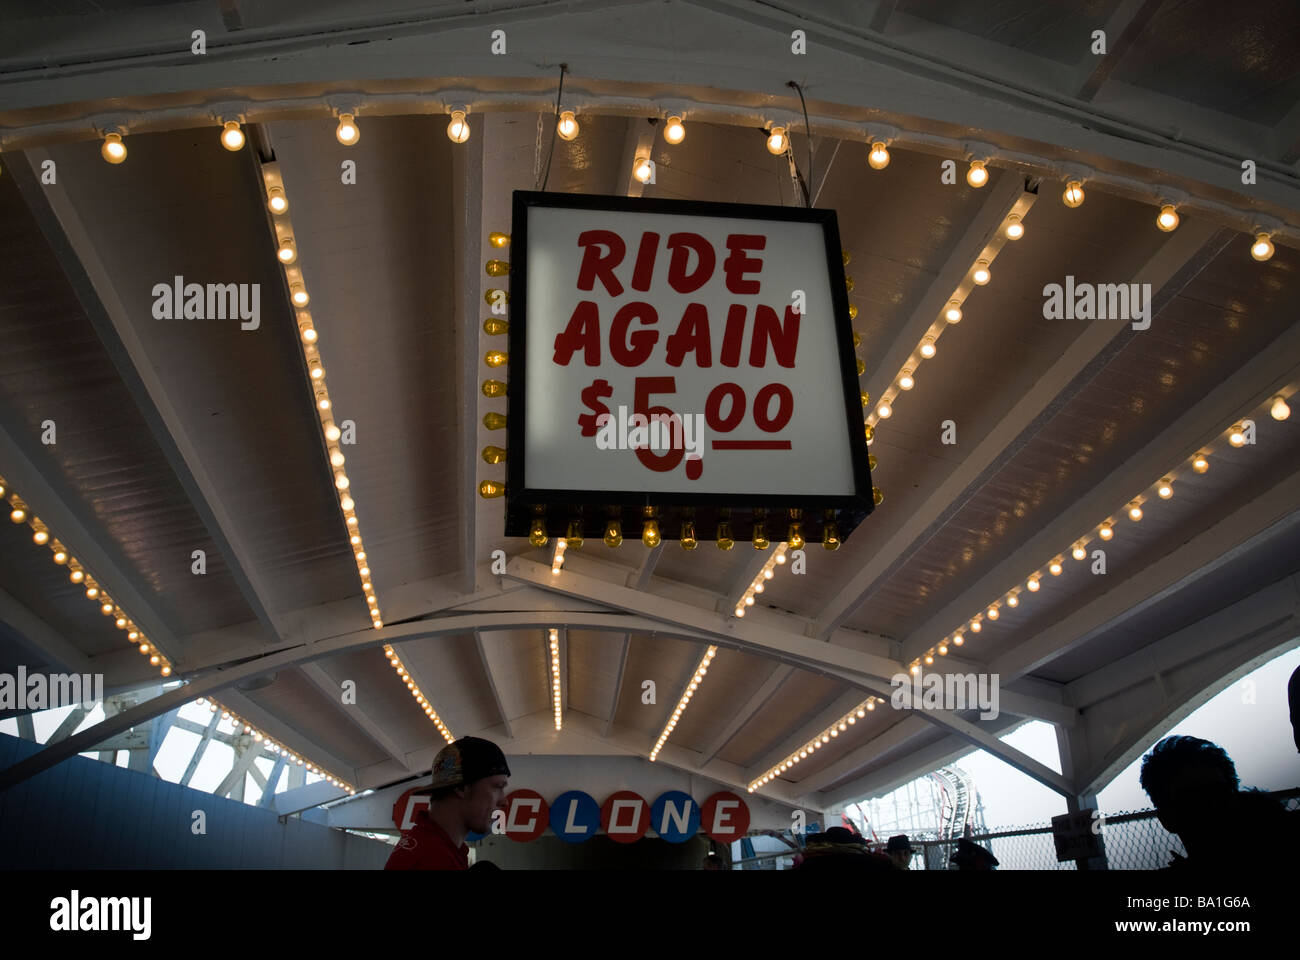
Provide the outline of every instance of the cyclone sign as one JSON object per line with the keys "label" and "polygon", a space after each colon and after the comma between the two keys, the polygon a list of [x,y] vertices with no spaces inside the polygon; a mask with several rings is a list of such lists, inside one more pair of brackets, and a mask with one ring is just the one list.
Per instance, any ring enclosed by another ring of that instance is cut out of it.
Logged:
{"label": "cyclone sign", "polygon": [[843,539],[872,508],[857,372],[835,213],[828,210],[516,192],[510,270],[508,400],[507,535],[524,535],[540,515],[550,535],[561,536],[576,517],[597,537],[608,515],[639,518],[649,500],[668,540],[679,538],[681,519],[699,517],[691,536],[712,540],[718,510],[745,535],[754,516],[795,508],[808,522],[805,533],[819,536],[828,509]]}

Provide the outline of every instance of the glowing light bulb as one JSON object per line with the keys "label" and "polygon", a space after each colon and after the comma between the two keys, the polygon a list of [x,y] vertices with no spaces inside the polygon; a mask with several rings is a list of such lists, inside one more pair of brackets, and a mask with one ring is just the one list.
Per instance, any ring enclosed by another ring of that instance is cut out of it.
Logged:
{"label": "glowing light bulb", "polygon": [[38,545],[44,545],[49,539],[49,534],[44,530],[36,530],[33,535],[33,541]]}
{"label": "glowing light bulb", "polygon": [[353,113],[341,113],[336,131],[336,138],[342,145],[351,146],[358,142],[360,134],[359,128],[354,119]]}
{"label": "glowing light bulb", "polygon": [[84,571],[77,569],[70,572],[70,581],[74,583],[79,583],[83,581],[85,576]]}
{"label": "glowing light bulb", "polygon": [[101,154],[104,160],[113,165],[122,163],[128,154],[120,134],[114,132],[106,134],[101,149]]}
{"label": "glowing light bulb", "polygon": [[698,542],[696,535],[694,522],[690,520],[684,520],[681,527],[679,542],[682,548],[689,551],[697,548]]}
{"label": "glowing light bulb", "polygon": [[949,323],[954,324],[959,323],[963,316],[958,301],[952,300],[945,312],[945,318]]}
{"label": "glowing light bulb", "polygon": [[1290,415],[1290,408],[1285,401],[1283,397],[1277,395],[1274,399],[1270,408],[1270,414],[1272,418],[1278,421],[1285,421]]}
{"label": "glowing light bulb", "polygon": [[1163,499],[1169,499],[1173,496],[1172,481],[1167,477],[1162,479],[1157,489],[1158,496]]}
{"label": "glowing light bulb", "polygon": [[868,162],[871,168],[877,170],[881,170],[888,166],[890,160],[890,156],[886,144],[880,141],[877,141],[872,144],[868,157]]}
{"label": "glowing light bulb", "polygon": [[1157,227],[1163,232],[1171,232],[1178,226],[1180,219],[1173,205],[1169,204],[1165,204],[1161,208],[1157,216],[1156,221]]}
{"label": "glowing light bulb", "polygon": [[503,496],[505,492],[505,487],[504,483],[485,480],[480,483],[479,488],[479,493],[482,498],[486,499],[497,498]]}
{"label": "glowing light bulb", "polygon": [[607,547],[614,548],[618,547],[623,541],[623,536],[621,530],[621,525],[619,521],[610,519],[607,523],[603,541]]}
{"label": "glowing light bulb", "polygon": [[[721,550],[728,551],[732,549],[734,545],[734,539],[732,535],[730,522],[726,521],[720,521],[717,526],[716,541],[717,547]],[[753,603],[752,599],[748,602]]]}
{"label": "glowing light bulb", "polygon": [[985,285],[990,282],[991,276],[988,260],[979,260],[972,276],[973,282],[979,285]]}
{"label": "glowing light bulb", "polygon": [[506,247],[510,244],[510,235],[506,233],[498,231],[494,231],[489,234],[488,240],[490,244],[498,249]]}
{"label": "glowing light bulb", "polygon": [[882,402],[877,409],[877,413],[880,419],[888,419],[892,414],[892,408],[888,402]]}
{"label": "glowing light bulb", "polygon": [[580,126],[575,117],[574,111],[570,110],[561,111],[557,124],[557,135],[562,139],[566,141],[573,141],[578,135]]}
{"label": "glowing light bulb", "polygon": [[61,549],[56,549],[53,554],[52,561],[59,565],[66,564],[68,557],[67,552]]}
{"label": "glowing light bulb", "polygon": [[280,262],[287,264],[295,262],[297,258],[296,247],[292,237],[284,237],[279,242],[277,252],[277,256]]}
{"label": "glowing light bulb", "polygon": [[762,522],[756,522],[753,527],[752,540],[752,544],[755,549],[760,551],[768,549],[770,542],[765,533],[765,524]]}
{"label": "glowing light bulb", "polygon": [[978,160],[972,160],[966,178],[969,185],[974,188],[982,188],[988,181],[989,175],[984,161]]}
{"label": "glowing light bulb", "polygon": [[10,514],[11,521],[16,524],[22,523],[26,518],[26,512],[20,507],[15,507]]}
{"label": "glowing light bulb", "polygon": [[507,392],[507,384],[501,381],[491,379],[484,381],[482,389],[484,395],[490,398],[498,398],[506,396]]}
{"label": "glowing light bulb", "polygon": [[[806,542],[801,530],[801,523],[797,522],[792,522],[789,527],[787,534],[787,542],[791,550],[800,550],[804,548]],[[784,562],[784,554],[777,557],[779,562]]]}
{"label": "glowing light bulb", "polygon": [[1257,234],[1251,248],[1250,254],[1255,260],[1263,262],[1269,260],[1273,255],[1275,248],[1271,241],[1269,234],[1261,232]]}
{"label": "glowing light bulb", "polygon": [[1234,447],[1240,447],[1244,445],[1245,441],[1245,437],[1243,425],[1239,423],[1234,425],[1230,433],[1229,440],[1230,444]]}
{"label": "glowing light bulb", "polygon": [[508,353],[501,351],[494,350],[486,353],[484,358],[485,362],[489,367],[496,368],[505,365],[508,361]]}
{"label": "glowing light bulb", "polygon": [[972,620],[969,626],[971,632],[975,633],[979,633],[982,629],[982,623],[978,620]]}
{"label": "glowing light bulb", "polygon": [[529,536],[529,541],[532,546],[537,547],[543,547],[547,544],[548,540],[545,521],[541,518],[535,518],[531,524]]}
{"label": "glowing light bulb", "polygon": [[1077,180],[1071,180],[1067,184],[1066,188],[1063,193],[1062,198],[1065,205],[1070,208],[1077,208],[1084,202],[1085,196],[1081,181]]}
{"label": "glowing light bulb", "polygon": [[312,326],[305,326],[301,328],[301,337],[304,342],[308,344],[313,344],[317,341],[318,337],[317,331]]}
{"label": "glowing light bulb", "polygon": [[657,521],[653,519],[648,519],[643,522],[642,541],[647,548],[654,548],[660,545],[661,541],[661,537]]}
{"label": "glowing light bulb", "polygon": [[899,387],[904,391],[913,389],[915,382],[910,370],[905,369],[902,374],[899,380]]}
{"label": "glowing light bulb", "polygon": [[1193,471],[1199,474],[1203,474],[1208,471],[1209,466],[1208,459],[1202,455],[1198,455],[1192,462]]}
{"label": "glowing light bulb", "polygon": [[683,141],[686,134],[681,117],[676,115],[672,115],[668,117],[663,130],[663,135],[666,142],[673,145],[679,144]]}
{"label": "glowing light bulb", "polygon": [[639,182],[643,184],[649,183],[653,176],[654,168],[649,157],[643,155],[635,158],[634,162],[633,173],[634,178]]}
{"label": "glowing light bulb", "polygon": [[291,299],[296,306],[305,306],[309,301],[309,296],[304,287],[301,283],[294,283],[290,285]]}
{"label": "glowing light bulb", "polygon": [[1026,587],[1032,592],[1037,592],[1040,588],[1040,581],[1035,577],[1031,577],[1027,582]]}
{"label": "glowing light bulb", "polygon": [[1049,572],[1054,576],[1059,576],[1063,570],[1062,564],[1058,561],[1053,561],[1049,567]]}
{"label": "glowing light bulb", "polygon": [[240,150],[245,142],[245,136],[240,128],[240,124],[234,120],[224,122],[221,142],[224,148],[232,152]]}
{"label": "glowing light bulb", "polygon": [[767,141],[767,148],[772,155],[779,155],[784,154],[788,147],[788,140],[784,126],[772,126],[769,137]]}
{"label": "glowing light bulb", "polygon": [[1141,510],[1140,506],[1135,503],[1129,509],[1128,514],[1131,520],[1135,522],[1140,521],[1143,515],[1143,511]]}
{"label": "glowing light bulb", "polygon": [[1072,555],[1075,560],[1083,560],[1086,556],[1086,549],[1081,545],[1076,545],[1072,551]]}
{"label": "glowing light bulb", "polygon": [[986,612],[988,619],[993,620],[997,620],[1000,614],[998,608],[995,606],[990,606]]}
{"label": "glowing light bulb", "polygon": [[482,453],[482,458],[486,463],[495,465],[506,461],[506,450],[500,447],[489,445],[483,448]]}
{"label": "glowing light bulb", "polygon": [[838,550],[841,542],[838,536],[838,532],[836,523],[827,521],[824,526],[823,539],[823,546],[825,550],[830,551]]}
{"label": "glowing light bulb", "polygon": [[1005,233],[1009,240],[1017,240],[1024,236],[1025,228],[1019,216],[1012,213],[1008,218]]}
{"label": "glowing light bulb", "polygon": [[1103,540],[1109,541],[1114,535],[1113,527],[1108,523],[1102,525],[1099,529],[1099,537]]}
{"label": "glowing light bulb", "polygon": [[932,338],[927,337],[923,340],[919,350],[922,357],[928,359],[933,358],[937,352],[936,347]]}
{"label": "glowing light bulb", "polygon": [[505,335],[508,331],[508,321],[502,320],[498,318],[488,318],[484,320],[483,327],[484,332],[489,335]]}
{"label": "glowing light bulb", "polygon": [[447,127],[447,135],[452,142],[458,144],[466,142],[470,135],[470,127],[466,119],[465,110],[451,110],[451,118]]}
{"label": "glowing light bulb", "polygon": [[287,212],[289,205],[286,197],[282,188],[278,186],[273,186],[268,188],[267,194],[268,198],[268,207],[271,212],[278,215]]}

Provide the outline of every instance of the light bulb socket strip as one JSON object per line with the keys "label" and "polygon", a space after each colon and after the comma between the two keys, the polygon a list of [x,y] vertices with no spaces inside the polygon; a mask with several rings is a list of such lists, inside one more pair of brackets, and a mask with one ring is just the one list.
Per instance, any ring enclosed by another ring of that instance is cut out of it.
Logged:
{"label": "light bulb socket strip", "polygon": [[[1007,591],[963,622],[961,626],[911,664],[914,673],[919,667],[922,659],[929,664],[935,655],[946,655],[948,646],[962,646],[970,633],[980,633],[985,621],[998,621],[1002,608],[1016,609],[1024,597],[1040,592],[1044,580],[1062,575],[1068,567],[1066,557],[1083,563],[1090,557],[1090,547],[1112,541],[1117,534],[1118,519],[1122,518],[1135,524],[1145,515],[1141,505],[1161,503],[1176,499],[1177,481],[1181,473],[1203,474],[1208,471],[1213,444],[1205,444],[1184,459],[1177,468],[1168,470],[1137,496],[1128,498],[1108,517],[1076,538],[1059,554],[1028,575],[1015,587]],[[1215,436],[1221,441],[1237,429],[1244,418],[1258,418],[1262,415],[1255,410],[1234,421],[1229,431],[1222,431]],[[1265,411],[1276,401],[1272,398],[1265,405]]]}
{"label": "light bulb socket strip", "polygon": [[717,655],[718,647],[711,645],[707,649],[691,679],[679,700],[670,719],[665,726],[648,758],[653,762],[657,759],[658,755],[669,738],[687,707],[694,694],[702,684],[710,664]]}
{"label": "light bulb socket strip", "polygon": [[[245,124],[284,120],[325,121],[322,115],[339,93],[232,103],[213,101],[143,110],[112,109],[112,121],[135,135],[208,125],[232,117]],[[552,114],[555,103],[553,90],[532,92],[478,89],[448,84],[418,91],[341,95],[371,116],[429,113],[447,116],[454,105],[475,114],[518,112]],[[739,99],[690,100],[631,97],[613,93],[585,93],[565,89],[565,106],[579,113],[655,117],[677,112],[687,121],[752,128],[763,123],[750,106]],[[79,139],[101,139],[105,118],[102,105],[89,104],[82,113],[54,122],[7,129],[0,143],[5,151],[18,151]],[[1233,205],[1205,196],[1191,196],[1178,210],[1246,233],[1261,214],[1247,190],[1240,187],[1240,204]],[[1103,114],[1107,127],[1164,153],[1202,162],[1208,148],[1159,131],[1133,125],[1117,115]],[[975,145],[960,137],[898,127],[888,146],[933,156],[967,158]],[[1000,167],[1011,168],[1026,176],[1060,181],[1063,156],[984,145]],[[1092,170],[1082,179],[1139,202],[1152,203],[1152,183],[1168,165],[1154,156],[1146,164],[1151,173],[1145,178]],[[809,120],[816,134],[860,143],[866,136],[880,139],[886,128],[871,122],[809,112]],[[803,115],[797,95],[790,94],[779,119],[771,108],[763,114],[789,129],[802,129]],[[1300,225],[1278,225],[1273,238],[1293,245],[1300,242]],[[1281,164],[1260,162],[1260,168],[1279,180],[1287,175]],[[1218,154],[1225,165],[1237,167],[1236,155]],[[1295,206],[1279,199],[1276,208],[1281,211]],[[1096,106],[1078,118],[1097,117]]]}
{"label": "light bulb socket strip", "polygon": [[[762,524],[770,545],[786,539],[791,509],[801,512],[802,535],[809,544],[822,543],[827,524],[833,526],[839,542],[844,542],[874,507],[869,490],[860,505],[850,509],[825,510],[820,504],[810,503],[802,508],[707,505],[688,507],[655,505],[655,517],[660,541],[715,542],[730,540],[737,548],[751,549],[756,525]],[[533,534],[538,520],[547,538],[581,537],[585,542],[603,540],[611,520],[619,521],[625,541],[618,549],[644,549],[641,538],[645,501],[570,507],[566,505],[541,503],[507,494],[505,536],[527,538]],[[719,537],[719,527],[724,524],[724,536]]]}
{"label": "light bulb socket strip", "polygon": [[[379,629],[383,626],[382,612],[375,593],[361,533],[351,481],[346,472],[346,457],[340,445],[341,433],[334,420],[333,404],[329,397],[326,369],[322,357],[319,333],[307,307],[306,286],[301,267],[297,265],[298,253],[293,226],[288,211],[288,197],[278,163],[272,161],[260,164],[266,203],[273,215],[271,219],[275,246],[273,253],[283,270],[295,312],[301,350],[313,401],[321,425],[325,454],[357,566],[364,600],[374,628]],[[286,249],[291,255],[287,260],[284,254]],[[299,292],[306,298],[299,302]]]}
{"label": "light bulb socket strip", "polygon": [[404,683],[419,706],[449,744],[456,740],[449,728],[445,725],[432,705],[424,695],[400,658],[395,649],[389,644],[385,644],[383,650],[393,670]]}
{"label": "light bulb socket strip", "polygon": [[[737,617],[743,617],[747,606],[752,605],[754,596],[765,591],[767,582],[774,578],[776,568],[784,564],[787,553],[790,548],[788,542],[781,542],[776,545],[759,571],[737,601],[734,613]],[[767,525],[779,525],[787,522],[783,515],[768,519]],[[802,524],[801,519],[792,522]]]}
{"label": "light bulb socket strip", "polygon": [[210,697],[195,700],[198,706],[207,706],[211,713],[219,713],[235,727],[236,733],[250,736],[267,751],[275,755],[282,755],[287,762],[302,766],[309,772],[320,776],[327,782],[351,795],[357,793],[355,785],[314,763],[263,732],[254,725]]}
{"label": "light bulb socket strip", "polygon": [[171,660],[139,629],[134,620],[102,587],[99,582],[69,550],[62,540],[33,512],[24,499],[0,475],[0,498],[8,501],[8,519],[15,524],[26,524],[33,532],[31,540],[34,546],[48,548],[53,563],[67,568],[71,582],[83,588],[85,597],[94,602],[103,616],[112,618],[112,622],[117,629],[126,633],[128,641],[142,654],[150,657],[150,665],[158,667],[162,677],[171,677],[174,668]]}
{"label": "light bulb socket strip", "polygon": [[807,743],[793,751],[781,761],[771,767],[761,776],[751,781],[747,788],[748,792],[753,793],[785,772],[812,755],[823,746],[827,746],[833,740],[846,733],[860,720],[865,719],[868,714],[874,710],[877,704],[884,704],[886,701],[879,697],[869,696],[855,707],[812,738]]}

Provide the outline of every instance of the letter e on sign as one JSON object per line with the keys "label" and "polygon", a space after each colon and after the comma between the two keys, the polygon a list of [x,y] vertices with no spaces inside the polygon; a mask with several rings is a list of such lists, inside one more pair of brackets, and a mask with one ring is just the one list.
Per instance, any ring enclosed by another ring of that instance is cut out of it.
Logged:
{"label": "letter e on sign", "polygon": [[612,841],[622,843],[632,843],[644,836],[650,825],[650,813],[649,804],[639,795],[634,792],[625,790],[613,793],[605,801],[601,809],[601,826]]}
{"label": "letter e on sign", "polygon": [[737,795],[728,791],[722,791],[709,796],[701,806],[701,824],[704,831],[710,838],[721,843],[730,843],[744,836],[748,830],[750,822],[750,814],[746,803]]}
{"label": "letter e on sign", "polygon": [[536,839],[544,832],[549,820],[549,808],[544,798],[538,792],[528,789],[519,789],[508,794],[502,802],[506,812],[505,825],[505,834],[510,839],[519,842],[528,842]]}

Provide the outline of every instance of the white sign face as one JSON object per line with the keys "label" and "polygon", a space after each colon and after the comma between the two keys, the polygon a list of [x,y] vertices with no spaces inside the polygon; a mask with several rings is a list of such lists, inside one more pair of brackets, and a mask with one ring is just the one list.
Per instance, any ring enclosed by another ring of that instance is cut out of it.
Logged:
{"label": "white sign face", "polygon": [[532,206],[527,213],[526,333],[524,469],[527,488],[687,494],[853,496],[855,488],[845,394],[823,228],[816,223]]}

